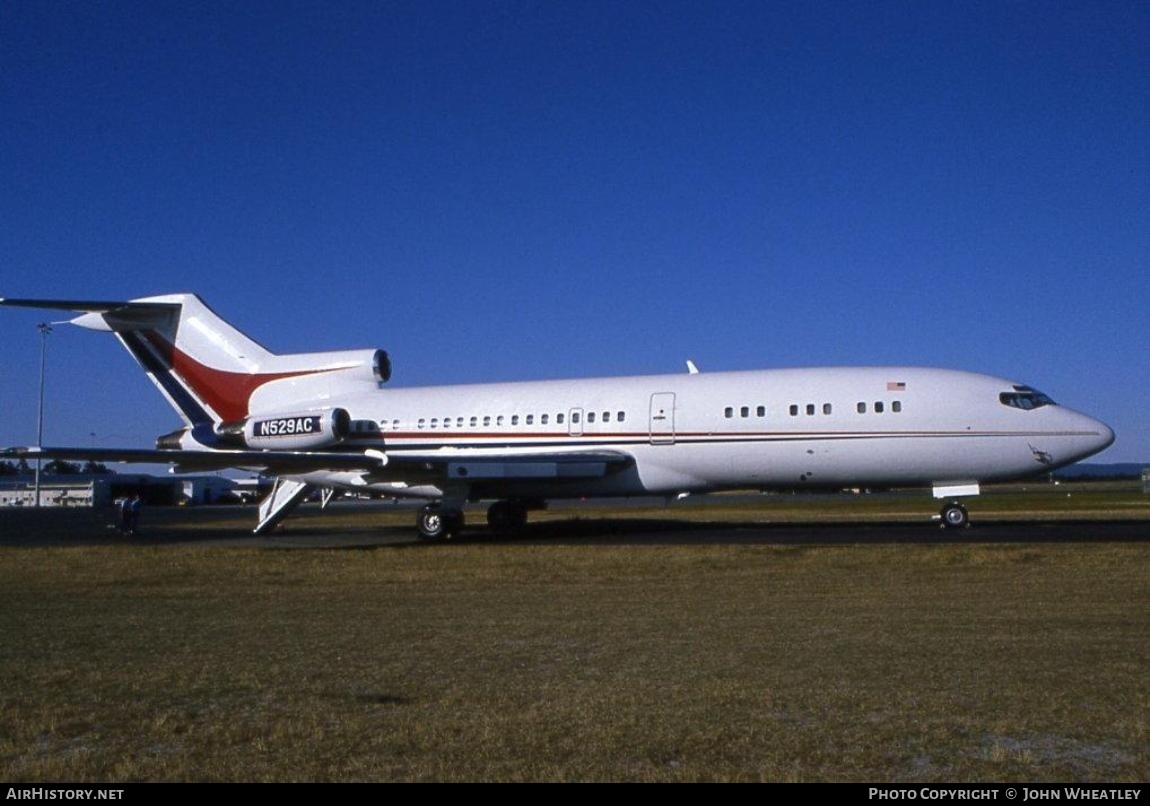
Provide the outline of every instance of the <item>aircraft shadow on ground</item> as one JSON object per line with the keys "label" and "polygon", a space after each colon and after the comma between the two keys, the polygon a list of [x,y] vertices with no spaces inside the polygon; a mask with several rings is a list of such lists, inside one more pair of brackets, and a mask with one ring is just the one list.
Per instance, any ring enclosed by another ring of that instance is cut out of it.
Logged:
{"label": "aircraft shadow on ground", "polygon": [[[1010,521],[978,520],[969,529],[947,530],[929,522],[812,523],[715,520],[678,520],[671,518],[573,518],[533,522],[516,535],[497,534],[479,524],[465,529],[451,544],[550,545],[736,545],[1034,543],[1150,542],[1150,521]],[[287,521],[282,529],[268,535],[253,535],[233,524],[201,523],[143,522],[137,535],[124,535],[106,523],[91,517],[67,523],[44,523],[33,528],[26,518],[20,524],[0,523],[0,546],[151,545],[212,544],[224,547],[342,549],[440,549],[445,544],[420,541],[411,526],[391,526],[374,529],[352,522],[346,527],[309,524],[306,519]]]}
{"label": "aircraft shadow on ground", "polygon": [[[658,546],[691,545],[786,545],[1044,543],[1150,542],[1150,521],[1075,521],[1055,522],[985,521],[964,530],[946,530],[932,523],[880,522],[861,524],[821,524],[706,521],[659,520],[627,518],[589,519],[576,518],[531,524],[516,535],[498,534],[480,526],[469,528],[447,543],[421,541],[406,527],[390,527],[371,536],[333,535],[341,543],[327,548],[398,550],[438,550],[450,544],[480,545],[485,544],[547,546],[641,545]],[[328,532],[308,529],[285,533],[279,536],[287,542],[306,542],[308,547],[325,548],[320,542]]]}
{"label": "aircraft shadow on ground", "polygon": [[932,523],[880,522],[861,524],[821,524],[714,521],[686,521],[615,518],[616,519],[554,521],[530,525],[521,535],[510,537],[481,532],[464,536],[467,540],[579,545],[584,544],[639,544],[662,545],[691,544],[846,544],[863,543],[884,544],[1068,542],[1131,542],[1150,541],[1150,523],[1110,521],[1055,522],[981,522],[968,529],[948,530]]}

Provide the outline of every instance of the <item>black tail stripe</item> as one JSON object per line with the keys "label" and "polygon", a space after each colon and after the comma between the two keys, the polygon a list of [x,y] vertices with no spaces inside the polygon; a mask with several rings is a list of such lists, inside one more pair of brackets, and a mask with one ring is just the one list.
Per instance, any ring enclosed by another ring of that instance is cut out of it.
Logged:
{"label": "black tail stripe", "polygon": [[145,339],[137,331],[123,331],[118,334],[133,355],[150,375],[158,382],[168,396],[188,419],[192,425],[213,424],[215,421],[175,375],[170,364],[164,362],[150,347]]}

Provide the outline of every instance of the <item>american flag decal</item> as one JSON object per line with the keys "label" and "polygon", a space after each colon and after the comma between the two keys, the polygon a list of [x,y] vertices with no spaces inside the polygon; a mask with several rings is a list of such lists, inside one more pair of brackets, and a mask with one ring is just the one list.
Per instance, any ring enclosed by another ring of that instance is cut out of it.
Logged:
{"label": "american flag decal", "polygon": [[888,382],[886,387],[888,391],[906,391],[906,382]]}

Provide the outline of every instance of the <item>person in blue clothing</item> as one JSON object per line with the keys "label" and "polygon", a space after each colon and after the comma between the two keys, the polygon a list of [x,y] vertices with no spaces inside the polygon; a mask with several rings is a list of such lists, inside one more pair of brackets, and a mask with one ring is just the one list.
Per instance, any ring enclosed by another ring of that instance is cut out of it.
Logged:
{"label": "person in blue clothing", "polygon": [[142,506],[142,500],[138,491],[131,499],[127,501],[127,509],[125,523],[127,534],[134,535],[137,527],[140,513]]}
{"label": "person in blue clothing", "polygon": [[124,534],[128,534],[131,520],[131,504],[132,498],[126,495],[116,500],[116,504],[118,512],[118,530]]}

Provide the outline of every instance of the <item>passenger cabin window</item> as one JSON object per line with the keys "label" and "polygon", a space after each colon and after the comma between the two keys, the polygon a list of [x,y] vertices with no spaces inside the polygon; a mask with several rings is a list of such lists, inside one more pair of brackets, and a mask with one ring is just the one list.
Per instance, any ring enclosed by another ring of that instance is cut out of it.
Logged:
{"label": "passenger cabin window", "polygon": [[902,412],[902,406],[901,401],[896,400],[892,402],[891,406],[892,412],[897,413]]}
{"label": "passenger cabin window", "polygon": [[1029,411],[1049,405],[1056,405],[1054,401],[1047,395],[1028,386],[1013,385],[1014,392],[1005,392],[999,395],[1000,402],[1007,406]]}
{"label": "passenger cabin window", "polygon": [[549,421],[549,416],[548,414],[545,414],[541,415],[540,421],[542,425],[547,425]]}
{"label": "passenger cabin window", "polygon": [[822,410],[824,415],[832,415],[832,404],[828,403],[824,403]]}
{"label": "passenger cabin window", "polygon": [[789,412],[790,416],[797,416],[799,412],[799,406],[792,404],[789,408]]}
{"label": "passenger cabin window", "polygon": [[534,422],[534,414],[526,415],[525,424],[528,425],[532,425]]}
{"label": "passenger cabin window", "polygon": [[590,424],[595,422],[596,413],[592,411],[587,413],[587,422]]}
{"label": "passenger cabin window", "polygon": [[750,410],[748,406],[743,406],[740,410],[740,415],[743,419],[749,417]]}
{"label": "passenger cabin window", "polygon": [[857,412],[864,415],[867,411],[867,404],[864,402],[857,402]]}
{"label": "passenger cabin window", "polygon": [[726,407],[724,410],[724,415],[727,419],[733,418],[734,411],[733,407]]}
{"label": "passenger cabin window", "polygon": [[511,419],[511,425],[515,426],[519,424],[519,415],[513,415]]}
{"label": "passenger cabin window", "polygon": [[605,410],[602,414],[602,422],[606,423],[610,421],[610,412]]}
{"label": "passenger cabin window", "polygon": [[806,415],[811,416],[815,414],[815,404],[806,404]]}
{"label": "passenger cabin window", "polygon": [[874,404],[874,409],[875,413],[884,413],[884,403],[881,401],[876,401]]}
{"label": "passenger cabin window", "polygon": [[557,424],[565,424],[565,416],[563,413],[559,413],[556,417]]}
{"label": "passenger cabin window", "polygon": [[620,422],[624,422],[625,420],[625,413],[624,411],[620,411],[619,413],[618,411],[617,421]]}
{"label": "passenger cabin window", "polygon": [[756,410],[756,415],[761,418],[766,416],[766,407],[759,405]]}

